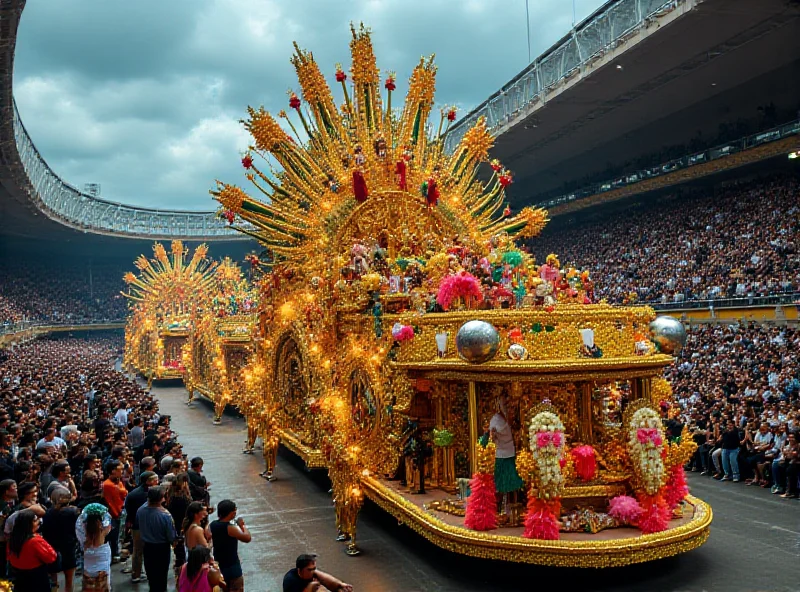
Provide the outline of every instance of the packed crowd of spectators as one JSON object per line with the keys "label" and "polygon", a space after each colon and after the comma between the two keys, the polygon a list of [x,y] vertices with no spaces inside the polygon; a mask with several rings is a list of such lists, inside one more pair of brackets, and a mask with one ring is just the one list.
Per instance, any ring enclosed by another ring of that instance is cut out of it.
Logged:
{"label": "packed crowd of spectators", "polygon": [[[590,270],[598,296],[614,303],[630,302],[667,303],[725,298],[744,298],[800,292],[800,181],[796,178],[769,181],[755,181],[700,195],[682,196],[636,205],[623,212],[586,213],[567,223],[554,223],[529,245],[540,263],[551,253],[558,253],[562,266]],[[29,320],[56,323],[119,319],[127,314],[127,301],[120,295],[124,265],[91,265],[67,265],[6,258],[0,262],[0,325]]]}
{"label": "packed crowd of spectators", "polygon": [[[171,565],[177,590],[194,592],[216,590],[242,592],[245,584],[237,545],[253,540],[235,502],[226,498],[210,507],[210,484],[203,474],[203,458],[188,459],[170,426],[170,418],[160,414],[158,404],[142,386],[114,369],[122,347],[121,339],[94,337],[86,339],[41,339],[0,352],[0,580],[13,577],[15,589],[25,592],[52,592],[62,580],[64,592],[73,592],[79,574],[82,592],[111,592],[113,563],[118,564],[113,579],[129,573],[132,584],[146,583],[151,592],[167,592]],[[316,568],[316,555],[302,554],[283,580],[284,592],[321,589],[352,591],[352,586]]]}
{"label": "packed crowd of spectators", "polygon": [[81,322],[124,318],[127,311],[125,298],[119,294],[125,288],[122,278],[125,268],[120,265],[91,265],[78,263],[70,265],[34,259],[20,259],[13,257],[3,257],[0,261],[0,325],[28,320],[52,323]]}
{"label": "packed crowd of spectators", "polygon": [[18,323],[24,320],[26,317],[25,311],[13,301],[0,294],[0,323]]}
{"label": "packed crowd of spectators", "polygon": [[771,489],[773,493],[792,498],[798,498],[798,471],[800,467],[800,380],[800,327],[754,325],[702,325],[692,328],[677,363],[668,368],[666,376],[673,386],[674,408],[662,403],[664,412],[673,418],[666,424],[675,437],[686,424],[699,446],[691,465],[692,469],[724,481],[738,482],[746,478],[748,484]]}
{"label": "packed crowd of spectators", "polygon": [[595,283],[597,295],[613,303],[636,301],[655,303],[668,303],[729,297],[743,298],[800,292],[800,181],[796,178],[769,181],[756,181],[729,187],[717,193],[676,197],[633,206],[622,212],[584,214],[568,224],[552,225],[530,245],[538,261],[543,262],[548,253],[557,253],[562,266],[589,270]]}
{"label": "packed crowd of spectators", "polygon": [[82,590],[109,590],[112,564],[129,558],[121,573],[130,573],[134,583],[147,579],[143,572],[143,561],[153,589],[162,589],[153,579],[163,575],[165,589],[172,544],[152,552],[154,542],[143,535],[146,527],[139,524],[140,510],[159,489],[161,497],[153,503],[154,523],[173,530],[163,532],[175,544],[176,577],[187,560],[182,539],[187,515],[204,528],[209,508],[208,483],[202,475],[202,459],[195,458],[188,464],[167,416],[160,415],[158,404],[143,387],[113,368],[122,346],[120,339],[96,337],[89,339],[40,339],[10,350],[0,350],[0,568],[0,579],[5,578],[8,565],[18,590],[50,590],[50,579],[63,572],[65,591],[72,592],[76,569],[82,569]]}

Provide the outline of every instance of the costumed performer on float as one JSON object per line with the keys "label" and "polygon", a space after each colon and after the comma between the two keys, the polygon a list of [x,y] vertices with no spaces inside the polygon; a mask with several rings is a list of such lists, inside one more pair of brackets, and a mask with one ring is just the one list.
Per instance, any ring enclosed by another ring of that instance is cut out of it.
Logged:
{"label": "costumed performer on float", "polygon": [[502,514],[508,514],[508,494],[517,491],[525,485],[516,470],[516,452],[512,428],[508,421],[507,403],[505,395],[501,395],[496,399],[497,411],[491,419],[489,426],[490,438],[496,445],[494,480],[496,492],[502,496]]}

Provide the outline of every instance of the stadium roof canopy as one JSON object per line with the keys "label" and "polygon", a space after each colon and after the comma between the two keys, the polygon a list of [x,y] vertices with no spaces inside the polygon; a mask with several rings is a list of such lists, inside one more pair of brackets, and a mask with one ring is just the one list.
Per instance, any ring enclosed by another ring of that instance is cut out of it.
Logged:
{"label": "stadium roof canopy", "polygon": [[83,233],[138,239],[158,239],[181,238],[208,241],[250,240],[249,238],[229,228],[212,212],[198,212],[151,209],[126,205],[99,198],[80,191],[59,177],[42,158],[19,116],[13,97],[13,67],[18,25],[26,0],[4,0],[0,5],[0,130],[0,232],[7,236],[74,241]]}
{"label": "stadium roof canopy", "polygon": [[691,138],[714,140],[722,124],[758,118],[767,104],[796,118],[800,103],[800,2],[793,0],[612,0],[597,10],[507,84],[454,125],[446,141],[451,148],[475,119],[484,116],[497,138],[492,154],[516,175],[509,192],[515,205],[543,203],[563,193],[565,184],[600,176],[607,170],[630,163],[644,155],[661,153],[667,147],[690,143]]}
{"label": "stadium roof canopy", "polygon": [[[536,203],[554,195],[567,182],[584,178],[670,145],[683,143],[696,133],[712,137],[721,123],[752,115],[757,106],[774,103],[781,106],[795,104],[800,96],[800,3],[796,0],[613,0],[604,5],[495,94],[453,127],[447,141],[453,143],[477,116],[486,116],[498,139],[493,155],[516,174],[511,196],[518,203]],[[117,237],[152,239],[240,240],[244,237],[226,227],[213,213],[156,210],[115,203],[83,193],[57,176],[42,158],[19,117],[13,98],[13,64],[17,28],[26,0],[2,0],[0,10],[0,235],[80,242],[94,234],[93,245],[110,244]]]}

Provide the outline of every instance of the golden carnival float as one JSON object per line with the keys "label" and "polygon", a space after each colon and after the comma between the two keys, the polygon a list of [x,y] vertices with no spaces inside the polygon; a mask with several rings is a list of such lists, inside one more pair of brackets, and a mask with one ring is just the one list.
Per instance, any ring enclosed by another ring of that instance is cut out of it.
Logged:
{"label": "golden carnival float", "polygon": [[[214,271],[214,280],[209,287],[209,297],[204,307],[198,309],[189,340],[183,347],[184,382],[191,402],[196,391],[213,402],[215,410],[215,424],[219,422],[226,405],[236,402],[244,406],[246,399],[237,395],[243,386],[239,381],[243,378],[242,371],[252,353],[257,330],[257,314],[258,294],[239,266],[230,259],[225,257]],[[253,256],[247,258],[254,264]]]}
{"label": "golden carnival float", "polygon": [[662,373],[685,338],[682,325],[645,307],[613,307],[597,300],[589,273],[560,263],[555,253],[539,264],[516,242],[536,237],[548,220],[545,210],[527,208],[513,214],[505,201],[512,174],[489,155],[493,140],[481,118],[450,154],[442,144],[456,111],[444,106],[431,124],[436,70],[432,59],[422,59],[411,74],[404,104],[394,110],[395,73],[379,74],[369,32],[362,27],[352,29],[350,71],[337,66],[331,80],[343,95],[337,103],[312,54],[295,46],[293,61],[301,93],[289,93],[288,108],[276,116],[250,107],[245,125],[254,142],[241,160],[251,192],[220,182],[213,193],[229,223],[259,240],[275,261],[261,282],[259,321],[262,332],[240,393],[250,426],[264,438],[268,477],[272,475],[277,443],[282,443],[312,467],[326,467],[332,479],[337,527],[349,553],[356,554],[356,519],[365,497],[441,548],[471,556],[559,566],[604,567],[644,562],[688,551],[706,542],[712,515],[710,507],[689,494],[682,469],[695,447],[690,436],[667,441],[658,404],[672,395]]}
{"label": "golden carnival float", "polygon": [[190,258],[188,250],[180,240],[171,242],[169,253],[160,242],[153,245],[154,256],[149,259],[143,255],[136,259],[135,265],[139,273],[128,272],[123,278],[129,289],[122,294],[130,300],[131,312],[125,330],[124,368],[141,373],[151,384],[153,379],[171,379],[182,378],[185,372],[183,361],[183,348],[189,341],[194,318],[198,308],[207,301],[210,287],[214,279],[213,270],[215,264],[207,259],[208,248],[203,244],[197,247]]}

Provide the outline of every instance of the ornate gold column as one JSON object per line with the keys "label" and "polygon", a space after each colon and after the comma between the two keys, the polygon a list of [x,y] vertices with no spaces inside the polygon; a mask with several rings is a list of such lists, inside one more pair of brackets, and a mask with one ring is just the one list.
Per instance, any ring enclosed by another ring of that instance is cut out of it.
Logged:
{"label": "ornate gold column", "polygon": [[[446,482],[443,474],[445,463],[443,456],[446,452],[443,448],[434,446],[433,451],[433,462],[432,481],[435,486],[441,486]],[[443,429],[443,397],[440,388],[435,388],[432,394],[435,406],[435,425],[437,430]]]}
{"label": "ornate gold column", "polygon": [[477,391],[475,381],[468,382],[468,406],[469,428],[469,456],[470,476],[476,472],[476,450],[478,434],[477,399]]}
{"label": "ornate gold column", "polygon": [[650,402],[651,398],[651,377],[647,376],[647,377],[636,378],[636,383],[638,384],[639,398],[643,398]]}
{"label": "ornate gold column", "polygon": [[583,443],[590,444],[593,442],[592,409],[592,383],[588,382],[578,383],[579,400],[578,409],[579,424],[578,425],[578,436]]}
{"label": "ornate gold column", "polygon": [[631,393],[632,401],[640,399],[642,395],[641,392],[642,391],[640,379],[639,378],[635,378],[631,380]]}

